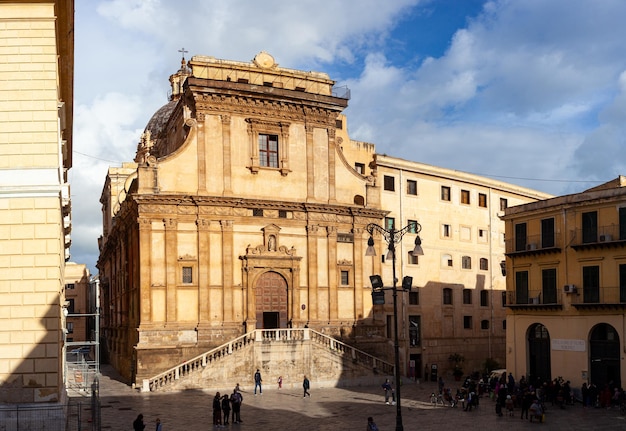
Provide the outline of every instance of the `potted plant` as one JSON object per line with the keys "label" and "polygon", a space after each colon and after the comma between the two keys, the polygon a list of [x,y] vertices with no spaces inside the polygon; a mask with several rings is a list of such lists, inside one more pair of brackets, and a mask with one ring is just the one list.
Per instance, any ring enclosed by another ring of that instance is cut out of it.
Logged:
{"label": "potted plant", "polygon": [[460,380],[464,373],[463,374],[462,364],[464,361],[464,356],[458,353],[455,353],[450,355],[448,359],[453,365],[453,375],[456,381],[460,381]]}

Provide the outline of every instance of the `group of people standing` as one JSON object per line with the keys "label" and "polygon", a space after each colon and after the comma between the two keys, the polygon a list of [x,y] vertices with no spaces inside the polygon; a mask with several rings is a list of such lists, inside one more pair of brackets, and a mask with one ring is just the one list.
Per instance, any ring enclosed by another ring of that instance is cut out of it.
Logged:
{"label": "group of people standing", "polygon": [[243,401],[243,397],[239,388],[239,384],[237,384],[230,395],[226,394],[222,396],[218,391],[213,400],[213,425],[218,428],[224,427],[229,424],[229,420],[232,412],[232,423],[237,424],[242,423],[241,416],[241,406]]}

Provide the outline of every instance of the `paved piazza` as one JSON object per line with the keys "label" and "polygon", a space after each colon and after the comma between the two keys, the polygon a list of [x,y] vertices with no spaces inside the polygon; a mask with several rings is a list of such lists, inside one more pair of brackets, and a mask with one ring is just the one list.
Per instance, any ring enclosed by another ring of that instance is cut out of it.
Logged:
{"label": "paved piazza", "polygon": [[[284,388],[278,391],[276,383],[265,383],[263,395],[254,396],[249,383],[243,389],[244,402],[242,406],[241,416],[243,423],[229,425],[221,429],[242,430],[304,430],[308,431],[365,430],[368,416],[373,416],[381,431],[395,431],[396,406],[385,405],[381,386],[343,389],[317,389],[312,378],[311,398],[303,398],[300,383],[291,390],[287,381],[283,383]],[[545,423],[539,424],[520,419],[518,409],[514,417],[496,416],[493,400],[482,398],[478,409],[467,413],[459,407],[431,407],[428,396],[436,387],[436,383],[423,383],[417,384],[405,384],[402,388],[402,415],[405,430],[438,431],[450,429],[511,430],[626,430],[626,420],[617,409],[585,409],[579,404],[562,410],[548,406]],[[102,406],[102,430],[132,430],[132,422],[139,413],[143,413],[147,431],[155,430],[155,421],[158,416],[163,424],[163,431],[204,431],[213,430],[211,405],[216,390],[194,390],[175,393],[140,393],[119,382],[110,366],[103,366],[100,391]]]}

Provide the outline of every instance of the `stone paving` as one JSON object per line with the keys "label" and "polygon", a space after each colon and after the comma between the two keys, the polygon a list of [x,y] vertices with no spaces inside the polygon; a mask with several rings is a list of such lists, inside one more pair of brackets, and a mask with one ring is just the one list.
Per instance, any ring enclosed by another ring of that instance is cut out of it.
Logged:
{"label": "stone paving", "polygon": [[[283,382],[283,389],[278,390],[276,384],[264,386],[264,394],[253,396],[253,385],[247,385],[241,382],[244,399],[241,412],[243,423],[229,425],[222,428],[234,431],[255,430],[304,430],[308,431],[365,430],[368,416],[372,416],[381,431],[392,431],[396,429],[396,406],[385,404],[381,387],[333,388],[316,389],[313,378],[311,384],[311,397],[303,398],[301,385]],[[405,383],[402,387],[402,417],[404,430],[439,431],[447,429],[516,430],[607,430],[626,429],[626,419],[615,409],[598,409],[584,408],[579,404],[561,409],[547,405],[546,423],[539,424],[520,419],[518,409],[513,417],[495,415],[494,401],[481,397],[479,408],[467,413],[460,408],[432,406],[429,395],[436,389],[436,383]],[[100,395],[102,407],[102,430],[132,430],[132,423],[139,413],[143,413],[147,431],[155,430],[155,419],[160,417],[164,431],[213,431],[211,406],[216,390],[191,390],[173,393],[141,393],[120,382],[112,368],[104,366],[100,383]]]}

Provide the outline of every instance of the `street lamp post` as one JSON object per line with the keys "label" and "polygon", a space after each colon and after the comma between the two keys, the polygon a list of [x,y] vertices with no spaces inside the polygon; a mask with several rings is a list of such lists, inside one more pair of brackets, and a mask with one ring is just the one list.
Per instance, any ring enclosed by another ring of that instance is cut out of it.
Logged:
{"label": "street lamp post", "polygon": [[[376,224],[372,223],[368,224],[366,229],[370,235],[366,252],[366,256],[375,256],[373,233],[376,231],[380,233],[388,244],[388,249],[392,259],[392,266],[393,288],[384,288],[382,278],[378,275],[371,276],[372,286],[374,290],[392,290],[393,300],[394,342],[394,350],[395,362],[394,369],[396,392],[396,431],[403,431],[403,427],[401,407],[401,374],[400,369],[399,336],[397,302],[396,254],[396,244],[399,243],[404,235],[409,232],[418,234],[415,239],[415,246],[413,251],[413,255],[423,255],[419,233],[421,230],[421,226],[418,222],[413,222],[401,229],[397,230],[393,227],[386,229]],[[404,277],[402,285],[404,289],[411,289],[412,277]]]}

